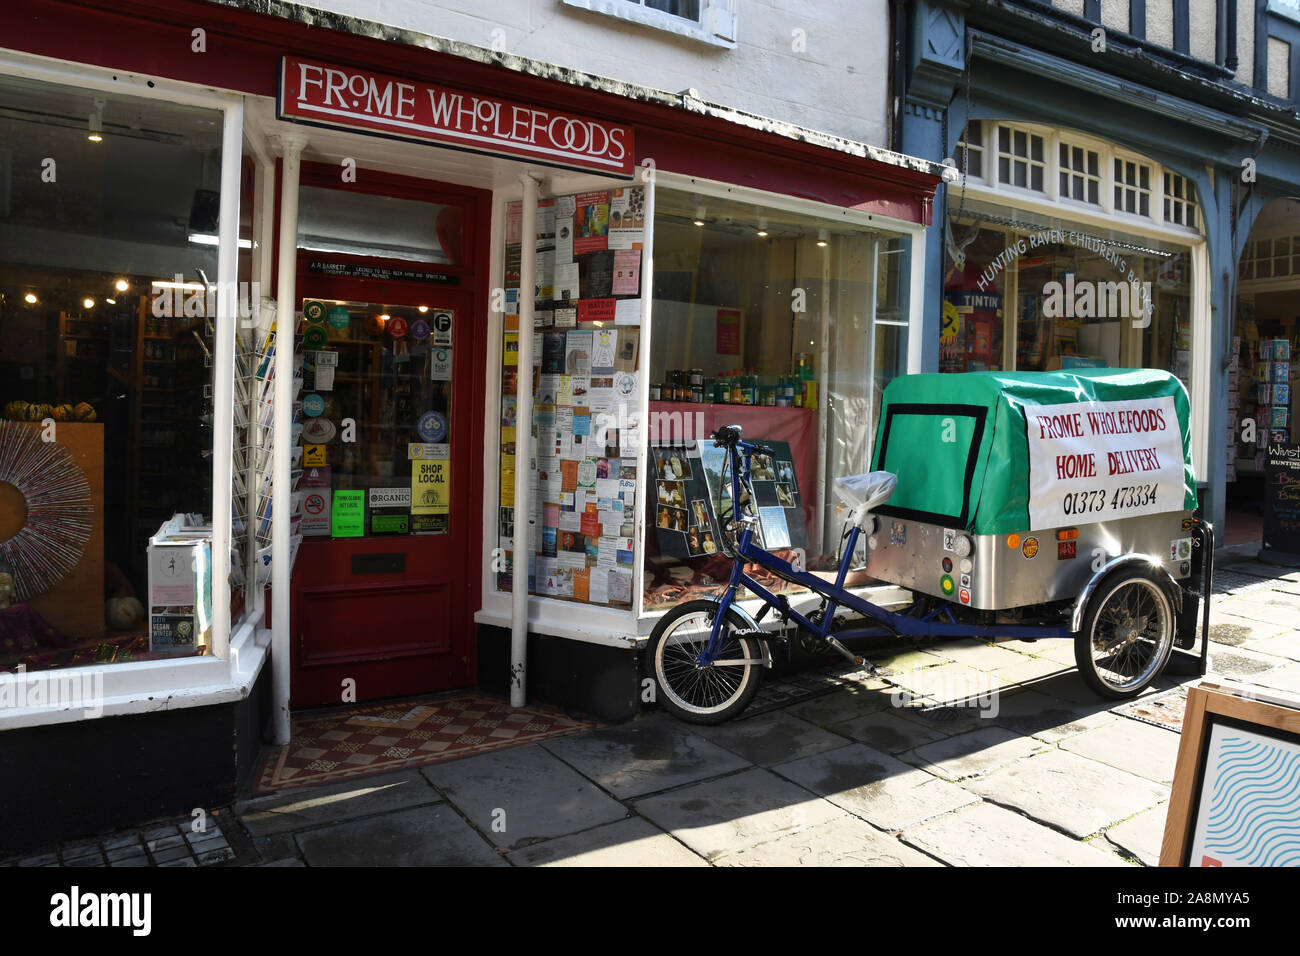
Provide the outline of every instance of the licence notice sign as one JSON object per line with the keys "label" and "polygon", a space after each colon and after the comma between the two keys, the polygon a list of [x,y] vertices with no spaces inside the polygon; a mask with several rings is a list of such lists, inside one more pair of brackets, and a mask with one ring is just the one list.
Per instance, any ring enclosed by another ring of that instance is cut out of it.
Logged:
{"label": "licence notice sign", "polygon": [[1042,530],[1184,509],[1184,465],[1182,436],[1172,396],[1155,398],[1112,402],[1089,402],[1025,406],[1029,452],[1030,487],[1029,506],[1030,530]]}

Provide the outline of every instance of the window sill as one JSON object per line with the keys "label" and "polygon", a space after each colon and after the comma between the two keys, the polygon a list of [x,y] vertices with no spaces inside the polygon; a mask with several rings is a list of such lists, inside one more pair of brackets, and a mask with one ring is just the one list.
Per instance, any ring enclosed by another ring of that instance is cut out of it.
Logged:
{"label": "window sill", "polygon": [[661,11],[648,8],[626,0],[561,0],[563,5],[596,13],[670,33],[716,48],[733,49],[737,46],[735,39],[713,32],[704,25],[712,18],[732,20],[730,34],[734,37],[734,16],[727,11],[702,3],[701,22],[696,22]]}

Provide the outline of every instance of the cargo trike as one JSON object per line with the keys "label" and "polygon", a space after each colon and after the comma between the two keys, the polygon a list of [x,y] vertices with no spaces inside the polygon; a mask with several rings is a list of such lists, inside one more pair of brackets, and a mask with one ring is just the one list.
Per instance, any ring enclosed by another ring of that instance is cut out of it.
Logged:
{"label": "cargo trike", "polygon": [[[1199,514],[1190,451],[1188,395],[1179,379],[1161,370],[1079,369],[1057,372],[922,374],[895,378],[883,393],[870,473],[836,478],[835,489],[847,513],[840,540],[842,554],[833,580],[796,567],[756,543],[757,518],[743,506],[754,499],[750,476],[753,455],[772,453],[760,443],[744,440],[737,425],[717,429],[712,444],[724,449],[733,510],[722,541],[733,568],[720,596],[682,603],[659,620],[646,645],[644,665],[658,686],[657,700],[673,715],[693,723],[717,723],[736,716],[750,703],[776,651],[794,636],[809,653],[831,650],[870,668],[851,648],[854,642],[885,637],[1071,638],[1080,675],[1097,694],[1114,700],[1135,697],[1165,668],[1175,646],[1192,647],[1200,608],[1202,632],[1208,634],[1208,598],[1212,573],[1213,529]],[[887,609],[844,586],[855,565],[871,578],[911,591],[911,604],[900,610]],[[752,578],[745,567],[755,565],[807,590],[805,614]],[[757,614],[740,603],[742,589],[758,599]],[[779,625],[762,627],[770,611],[779,616]],[[1204,674],[1206,641],[1203,636],[1199,667]]]}

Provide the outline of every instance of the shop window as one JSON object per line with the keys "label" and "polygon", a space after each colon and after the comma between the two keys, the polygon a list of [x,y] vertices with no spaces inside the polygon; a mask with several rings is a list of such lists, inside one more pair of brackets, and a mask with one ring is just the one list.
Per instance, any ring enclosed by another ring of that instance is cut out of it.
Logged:
{"label": "shop window", "polygon": [[[656,192],[649,415],[647,425],[650,462],[644,565],[644,607],[654,611],[707,593],[727,575],[728,562],[721,552],[734,507],[755,510],[764,546],[817,573],[833,573],[843,518],[832,490],[833,477],[866,471],[883,385],[906,370],[910,240],[826,219],[660,186]],[[722,457],[707,436],[725,424],[741,424],[746,438],[774,447],[776,455],[755,460],[753,499],[733,504]],[[791,587],[763,573],[764,585],[781,590]]]}
{"label": "shop window", "polygon": [[1164,221],[1177,225],[1182,225],[1192,229],[1198,229],[1197,206],[1194,186],[1187,178],[1171,171],[1164,170]]}
{"label": "shop window", "polygon": [[1115,157],[1113,161],[1114,189],[1114,206],[1116,211],[1146,218],[1150,216],[1151,180],[1151,166],[1130,160]]}
{"label": "shop window", "polygon": [[961,268],[950,267],[945,283],[944,321],[940,351],[940,371],[972,371],[1001,368],[1004,341],[1015,345],[1007,351],[1008,370],[1034,371],[1089,367],[1150,367],[1172,371],[1190,390],[1191,324],[1191,256],[1184,248],[1059,220],[1046,221],[1039,230],[1024,224],[1031,216],[1019,210],[1009,217],[989,206],[989,219],[1014,220],[1017,226],[988,225],[977,217],[953,224],[950,229],[966,256]]}
{"label": "shop window", "polygon": [[[506,314],[502,342],[502,390],[500,398],[499,514],[498,541],[506,566],[497,571],[497,588],[510,591],[515,573],[528,574],[530,593],[578,602],[627,608],[633,605],[632,581],[635,546],[635,509],[646,504],[637,500],[637,459],[641,438],[641,273],[645,229],[645,188],[621,187],[545,198],[538,203],[534,330],[531,369],[522,369],[518,363],[521,238],[522,204],[514,202],[509,209],[505,253]],[[514,514],[515,469],[529,465],[530,431],[537,439],[536,469],[531,473],[533,516]],[[533,422],[518,421],[518,397],[520,388],[533,389]]]}
{"label": "shop window", "polygon": [[956,148],[954,157],[957,169],[963,170],[967,176],[976,179],[983,179],[984,148],[983,127],[980,121],[975,120],[968,123]]}
{"label": "shop window", "polygon": [[0,241],[0,636],[0,672],[203,654],[211,644],[211,587],[223,587],[228,556],[210,554],[213,434],[212,365],[216,295],[205,283],[217,277],[216,222],[222,161],[221,112],[20,79],[0,78],[0,140],[12,157],[11,197]]}
{"label": "shop window", "polygon": [[300,190],[298,247],[309,252],[333,253],[441,265],[459,265],[462,260],[462,210],[460,206],[305,185]]}
{"label": "shop window", "polygon": [[1007,126],[998,126],[998,183],[1039,192],[1044,190],[1046,168],[1044,138],[1037,134]]}
{"label": "shop window", "polygon": [[1061,142],[1059,146],[1059,194],[1060,198],[1096,205],[1100,204],[1101,179],[1099,154],[1095,151]]}

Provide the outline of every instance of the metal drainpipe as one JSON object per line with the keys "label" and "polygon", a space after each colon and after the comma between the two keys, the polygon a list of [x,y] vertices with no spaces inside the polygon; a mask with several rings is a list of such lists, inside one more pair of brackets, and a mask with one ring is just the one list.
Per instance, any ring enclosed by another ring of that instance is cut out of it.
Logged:
{"label": "metal drainpipe", "polygon": [[300,155],[307,139],[299,136],[281,136],[273,140],[282,152],[276,324],[277,329],[273,387],[274,421],[272,436],[274,443],[274,461],[272,498],[272,592],[274,596],[272,611],[272,733],[274,745],[287,745],[290,741],[291,581],[290,554],[290,507],[292,499],[289,439],[292,432],[293,337],[296,323],[296,243],[299,191]]}
{"label": "metal drainpipe", "polygon": [[531,547],[529,519],[531,512],[531,483],[533,399],[532,388],[532,360],[538,179],[529,172],[521,177],[523,192],[521,216],[521,254],[519,296],[517,401],[514,506],[514,542],[512,576],[512,610],[510,703],[512,707],[524,707],[526,699],[527,636],[528,624],[528,576]]}

